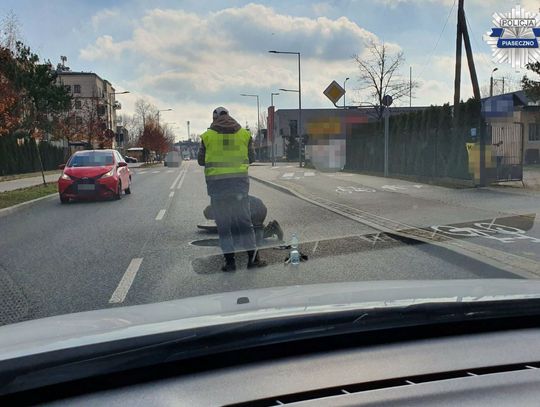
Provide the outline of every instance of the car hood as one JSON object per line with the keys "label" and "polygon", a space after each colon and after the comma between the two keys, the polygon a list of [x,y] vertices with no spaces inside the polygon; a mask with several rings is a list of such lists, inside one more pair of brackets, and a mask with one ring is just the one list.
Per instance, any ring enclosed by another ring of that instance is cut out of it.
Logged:
{"label": "car hood", "polygon": [[102,175],[109,171],[113,168],[112,164],[107,166],[87,167],[67,167],[64,169],[64,173],[71,176],[78,178],[87,177],[94,177]]}
{"label": "car hood", "polygon": [[540,281],[495,279],[488,280],[406,281],[351,282],[256,289],[201,296],[152,304],[121,307],[63,315],[22,322],[0,327],[0,361],[45,352],[157,333],[172,332],[177,330],[290,316],[342,311],[354,309],[389,308],[428,303],[489,301],[540,298]]}

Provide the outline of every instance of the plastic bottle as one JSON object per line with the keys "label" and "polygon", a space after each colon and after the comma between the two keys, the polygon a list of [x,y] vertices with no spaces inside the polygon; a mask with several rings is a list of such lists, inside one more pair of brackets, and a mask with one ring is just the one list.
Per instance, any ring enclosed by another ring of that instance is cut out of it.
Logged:
{"label": "plastic bottle", "polygon": [[291,240],[291,245],[290,258],[290,264],[294,266],[298,266],[300,262],[300,253],[298,249],[299,241],[296,234],[293,234]]}

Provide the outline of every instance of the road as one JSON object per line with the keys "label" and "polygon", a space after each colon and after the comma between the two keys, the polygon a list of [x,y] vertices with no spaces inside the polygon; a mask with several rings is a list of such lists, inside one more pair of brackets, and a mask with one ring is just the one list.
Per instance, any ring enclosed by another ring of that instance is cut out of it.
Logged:
{"label": "road", "polygon": [[[61,205],[57,197],[45,200],[22,211],[0,218],[0,324],[80,311],[164,301],[192,296],[251,288],[344,281],[419,279],[519,278],[519,276],[440,247],[400,239],[380,233],[380,229],[351,219],[257,181],[251,181],[251,193],[264,201],[268,208],[268,220],[277,219],[282,226],[286,241],[295,232],[302,242],[301,251],[309,256],[309,260],[297,267],[284,265],[288,251],[280,248],[280,242],[269,239],[261,254],[269,263],[268,268],[245,270],[246,258],[240,257],[238,272],[220,273],[221,260],[215,235],[199,230],[196,225],[204,221],[202,209],[209,203],[202,170],[195,161],[185,161],[180,168],[133,168],[133,193],[117,201],[81,202]],[[273,170],[268,166],[255,166],[249,171],[285,185],[301,188],[308,194],[318,194],[334,201],[418,226],[451,224],[457,221],[476,221],[486,219],[487,198],[475,200],[473,191],[453,190],[425,185],[403,189],[359,184],[351,174],[324,174],[314,170],[296,170],[285,165]],[[513,201],[515,213],[526,213],[524,199],[507,193],[507,201]],[[536,242],[521,240],[527,252],[537,255]],[[498,209],[490,207],[487,212],[502,214]],[[536,224],[530,233],[539,233]]]}

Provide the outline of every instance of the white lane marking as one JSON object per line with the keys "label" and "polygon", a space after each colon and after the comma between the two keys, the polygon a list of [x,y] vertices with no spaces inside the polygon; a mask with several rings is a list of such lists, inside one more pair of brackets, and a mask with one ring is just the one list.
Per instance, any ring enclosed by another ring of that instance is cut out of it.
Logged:
{"label": "white lane marking", "polygon": [[174,181],[170,188],[170,189],[174,189],[176,184],[182,175],[184,171],[185,170],[182,170]]}
{"label": "white lane marking", "polygon": [[316,241],[314,246],[312,250],[312,254],[314,254],[316,251],[318,247],[319,241]]}
{"label": "white lane marking", "polygon": [[134,172],[137,174],[144,174],[148,172],[145,171],[142,171],[138,172]]}
{"label": "white lane marking", "polygon": [[187,171],[184,171],[181,178],[180,179],[178,183],[177,187],[178,191],[181,187],[186,177]]}
{"label": "white lane marking", "polygon": [[166,173],[172,173],[175,171],[171,170],[167,170]]}
{"label": "white lane marking", "polygon": [[108,303],[122,303],[124,300],[129,290],[140,267],[143,260],[143,258],[133,258],[114,292],[113,293]]}
{"label": "white lane marking", "polygon": [[290,173],[285,173],[281,176],[284,178],[290,178],[294,176],[294,172],[288,172]]}
{"label": "white lane marking", "polygon": [[152,174],[156,174],[160,173],[160,171],[152,171]]}
{"label": "white lane marking", "polygon": [[171,191],[169,195],[169,196],[171,199],[174,195],[174,191]]}
{"label": "white lane marking", "polygon": [[306,172],[305,171],[304,176],[308,177],[309,176],[314,176],[316,175],[315,172]]}
{"label": "white lane marking", "polygon": [[155,220],[162,220],[166,212],[166,211],[167,210],[163,209],[159,211],[157,216],[156,216]]}

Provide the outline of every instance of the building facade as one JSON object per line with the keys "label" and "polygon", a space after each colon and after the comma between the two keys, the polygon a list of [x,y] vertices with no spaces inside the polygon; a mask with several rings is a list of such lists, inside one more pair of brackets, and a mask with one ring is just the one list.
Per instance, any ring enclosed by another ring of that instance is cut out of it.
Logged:
{"label": "building facade", "polygon": [[58,73],[58,80],[68,91],[72,95],[71,123],[73,128],[77,130],[79,138],[87,139],[92,141],[93,147],[98,148],[117,148],[117,126],[116,111],[122,108],[120,103],[115,100],[115,90],[111,83],[94,73],[88,72],[77,72],[66,70],[60,70]]}

